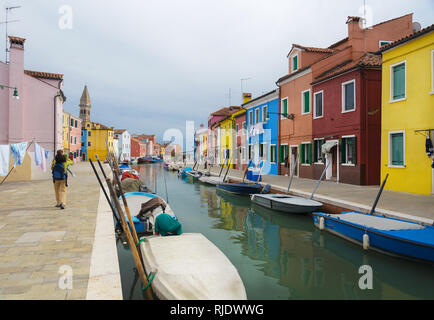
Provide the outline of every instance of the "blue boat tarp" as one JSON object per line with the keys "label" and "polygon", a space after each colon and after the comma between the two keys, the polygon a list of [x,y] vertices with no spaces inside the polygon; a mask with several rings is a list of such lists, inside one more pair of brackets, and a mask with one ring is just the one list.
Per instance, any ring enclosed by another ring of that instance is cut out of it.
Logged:
{"label": "blue boat tarp", "polygon": [[362,243],[364,234],[369,235],[369,247],[372,247],[391,252],[406,256],[430,261],[434,261],[434,227],[406,220],[354,212],[345,212],[337,215],[322,213],[313,213],[314,223],[318,226],[320,217],[325,218],[325,229],[336,234],[356,241]]}

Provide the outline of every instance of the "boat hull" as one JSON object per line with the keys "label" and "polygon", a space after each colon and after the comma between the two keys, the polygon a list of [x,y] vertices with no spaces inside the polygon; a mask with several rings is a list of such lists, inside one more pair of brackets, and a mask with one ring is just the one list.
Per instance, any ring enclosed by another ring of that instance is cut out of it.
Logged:
{"label": "boat hull", "polygon": [[[320,217],[324,218],[324,229],[336,235],[346,239],[356,244],[363,245],[363,237],[366,233],[369,238],[369,248],[385,253],[404,257],[408,258],[434,262],[434,227],[426,225],[424,229],[408,230],[395,230],[385,231],[360,225],[332,217],[324,213],[313,213],[314,223],[316,227],[320,228]],[[418,224],[413,222],[404,220],[389,218],[373,215],[375,217],[379,217],[392,220],[406,222],[412,224]],[[349,212],[343,212],[343,215]]]}
{"label": "boat hull", "polygon": [[199,181],[205,184],[217,186],[216,185],[223,183],[223,178],[221,177],[201,176],[203,177],[199,178]]}
{"label": "boat hull", "polygon": [[236,183],[219,183],[221,184],[217,184],[217,189],[235,194],[246,195],[255,194],[260,192],[261,186],[260,184],[237,183]]}
{"label": "boat hull", "polygon": [[305,213],[310,213],[321,208],[323,204],[319,202],[312,200],[306,199],[301,197],[289,196],[277,195],[273,194],[267,195],[260,195],[252,195],[251,199],[255,203],[261,206],[274,210],[282,212],[302,214]]}

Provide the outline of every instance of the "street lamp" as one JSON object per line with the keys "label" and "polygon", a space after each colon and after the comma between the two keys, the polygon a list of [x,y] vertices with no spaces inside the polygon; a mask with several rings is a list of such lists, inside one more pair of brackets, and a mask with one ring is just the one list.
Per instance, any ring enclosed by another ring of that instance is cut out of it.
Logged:
{"label": "street lamp", "polygon": [[18,100],[19,100],[19,98],[18,91],[16,87],[12,87],[3,85],[0,85],[0,89],[3,90],[4,88],[13,89],[14,89],[13,97]]}

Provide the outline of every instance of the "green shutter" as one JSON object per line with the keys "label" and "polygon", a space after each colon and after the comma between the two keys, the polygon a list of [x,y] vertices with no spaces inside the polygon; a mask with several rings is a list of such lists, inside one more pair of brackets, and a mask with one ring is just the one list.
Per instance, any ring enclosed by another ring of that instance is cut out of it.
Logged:
{"label": "green shutter", "polygon": [[310,93],[311,92],[307,91],[303,93],[304,97],[304,113],[309,113],[310,111]]}
{"label": "green shutter", "polygon": [[393,67],[393,99],[400,99],[405,97],[405,64],[403,64]]}
{"label": "green shutter", "polygon": [[392,165],[404,165],[404,156],[403,145],[404,147],[403,140],[403,135],[402,133],[398,133],[396,134],[392,134],[391,142],[392,144]]}
{"label": "green shutter", "polygon": [[310,164],[312,163],[312,144],[310,143],[306,146],[308,146],[308,156],[307,163]]}
{"label": "green shutter", "polygon": [[305,145],[303,144],[301,144],[300,149],[300,155],[301,163],[304,164],[305,162]]}
{"label": "green shutter", "polygon": [[283,147],[285,146],[281,145],[279,147],[279,156],[278,154],[279,163],[283,163]]}
{"label": "green shutter", "polygon": [[340,139],[341,151],[341,163],[346,163],[346,139]]}
{"label": "green shutter", "polygon": [[298,56],[294,56],[293,59],[293,69],[294,71],[298,69]]}
{"label": "green shutter", "polygon": [[286,116],[288,113],[288,101],[286,98],[283,102],[283,114]]}
{"label": "green shutter", "polygon": [[352,143],[353,153],[353,157],[352,162],[353,164],[357,164],[357,148],[356,137],[352,138]]}

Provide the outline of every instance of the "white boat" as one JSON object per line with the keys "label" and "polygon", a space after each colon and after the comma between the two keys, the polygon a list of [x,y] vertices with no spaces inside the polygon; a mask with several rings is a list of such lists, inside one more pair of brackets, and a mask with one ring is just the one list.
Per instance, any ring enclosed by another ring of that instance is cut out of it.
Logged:
{"label": "white boat", "polygon": [[278,211],[293,213],[310,213],[322,207],[322,203],[314,200],[306,199],[302,197],[280,194],[255,194],[251,196],[251,200],[255,203],[264,207]]}
{"label": "white boat", "polygon": [[146,240],[141,242],[141,250],[145,268],[147,273],[156,272],[150,286],[159,299],[166,300],[246,300],[247,296],[244,285],[237,270],[230,261],[216,246],[200,233],[188,233],[178,236],[170,236],[166,237],[156,236],[146,237]]}

